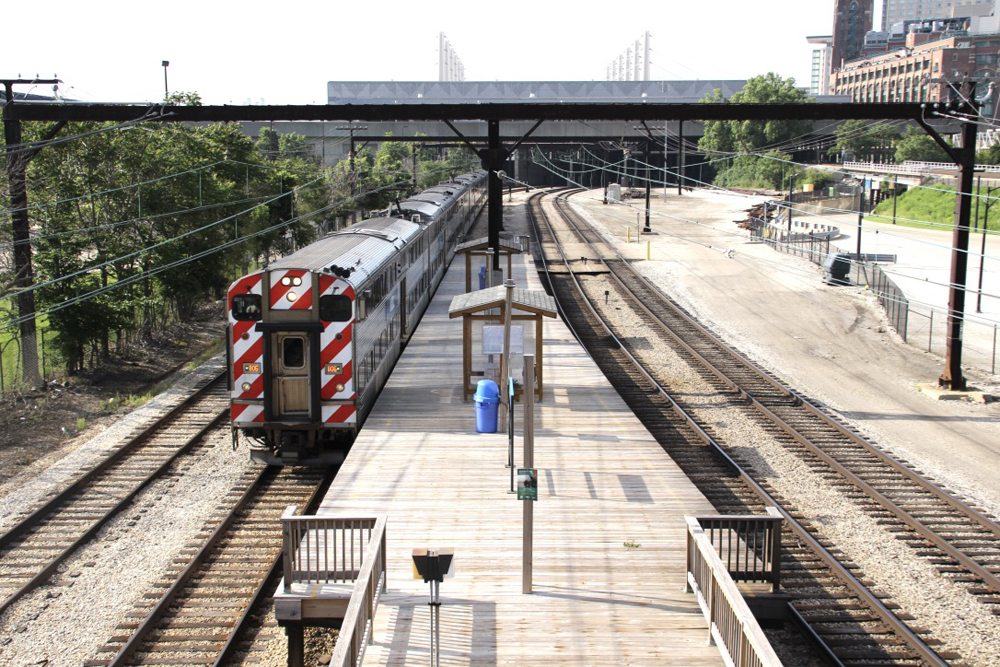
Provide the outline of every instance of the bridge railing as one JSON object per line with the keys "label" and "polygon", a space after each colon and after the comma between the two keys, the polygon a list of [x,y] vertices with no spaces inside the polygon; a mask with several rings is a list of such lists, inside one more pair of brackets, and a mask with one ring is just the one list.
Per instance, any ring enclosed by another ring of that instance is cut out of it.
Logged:
{"label": "bridge railing", "polygon": [[[870,171],[893,173],[920,174],[943,170],[953,171],[957,170],[957,165],[949,162],[939,162],[905,161],[901,164],[889,163],[859,162],[849,161],[843,163],[843,168]],[[976,165],[976,170],[986,172],[1000,172],[1000,165]]]}
{"label": "bridge railing", "polygon": [[780,536],[782,517],[768,516],[739,516],[687,517],[687,559],[686,592],[694,592],[709,624],[710,642],[716,643],[728,658],[728,664],[750,667],[782,665],[736,585],[736,581],[770,582],[774,592],[780,583]]}

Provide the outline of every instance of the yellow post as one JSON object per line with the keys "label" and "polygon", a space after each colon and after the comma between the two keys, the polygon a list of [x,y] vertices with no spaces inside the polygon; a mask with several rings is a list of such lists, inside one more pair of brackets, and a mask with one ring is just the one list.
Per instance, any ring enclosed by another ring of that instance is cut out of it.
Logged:
{"label": "yellow post", "polygon": [[627,243],[630,243],[630,227],[627,227]]}
{"label": "yellow post", "polygon": [[651,242],[647,240],[647,260],[648,262],[651,258]]}

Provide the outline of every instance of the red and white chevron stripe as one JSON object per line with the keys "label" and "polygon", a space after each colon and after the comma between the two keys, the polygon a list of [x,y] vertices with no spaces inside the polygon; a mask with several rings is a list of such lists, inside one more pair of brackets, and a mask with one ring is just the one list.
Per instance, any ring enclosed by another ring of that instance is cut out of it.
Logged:
{"label": "red and white chevron stripe", "polygon": [[264,410],[263,405],[258,405],[243,403],[239,403],[234,401],[231,405],[231,421],[233,425],[245,425],[262,424],[264,421]]}
{"label": "red and white chevron stripe", "polygon": [[322,419],[325,424],[343,424],[348,425],[357,423],[357,412],[355,404],[344,404],[346,405],[321,406]]}
{"label": "red and white chevron stripe", "polygon": [[[349,283],[333,276],[321,275],[319,285],[321,296],[339,294],[349,297],[352,303],[352,316],[346,322],[322,322],[323,329],[320,335],[320,370],[321,400],[354,400],[352,338],[354,315],[353,311],[355,294],[353,288]],[[322,410],[324,423],[354,423],[356,419],[354,406],[324,406]],[[343,385],[343,390],[337,391],[337,384]],[[352,407],[349,412],[339,408]]]}
{"label": "red and white chevron stripe", "polygon": [[[262,285],[262,274],[256,274],[239,279],[230,289],[229,296],[229,319],[232,333],[233,365],[232,371],[233,383],[232,399],[258,399],[262,397],[263,385],[263,334],[255,330],[256,321],[237,321],[232,314],[232,300],[234,296],[244,294],[254,294],[261,295]],[[243,383],[251,383],[248,391],[243,390]]]}
{"label": "red and white chevron stripe", "polygon": [[[269,273],[270,279],[270,309],[275,310],[309,310],[312,306],[312,273],[304,270],[274,270]],[[302,282],[298,285],[291,284],[287,285],[282,284],[283,278],[288,278],[290,282],[297,279]]]}

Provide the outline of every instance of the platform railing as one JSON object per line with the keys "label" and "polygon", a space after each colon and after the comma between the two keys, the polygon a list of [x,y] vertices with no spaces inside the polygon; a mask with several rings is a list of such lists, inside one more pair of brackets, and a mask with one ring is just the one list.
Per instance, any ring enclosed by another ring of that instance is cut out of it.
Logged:
{"label": "platform railing", "polygon": [[781,516],[738,516],[686,517],[688,531],[687,554],[686,592],[694,592],[709,624],[709,642],[718,644],[732,664],[738,667],[777,666],[781,663],[737,587],[736,581],[770,582],[775,592],[780,584],[780,542]]}
{"label": "platform railing", "polygon": [[374,629],[373,624],[380,597],[386,586],[386,516],[381,516],[375,522],[370,534],[370,539],[363,556],[362,565],[357,577],[347,611],[342,624],[330,663],[330,667],[356,667],[362,664],[367,646],[372,643]]}
{"label": "platform railing", "polygon": [[282,529],[284,553],[284,591],[290,593],[293,584],[333,584],[354,582],[362,565],[362,559],[377,523],[375,517],[357,518],[310,516],[294,516],[295,506],[288,507],[282,517]]}

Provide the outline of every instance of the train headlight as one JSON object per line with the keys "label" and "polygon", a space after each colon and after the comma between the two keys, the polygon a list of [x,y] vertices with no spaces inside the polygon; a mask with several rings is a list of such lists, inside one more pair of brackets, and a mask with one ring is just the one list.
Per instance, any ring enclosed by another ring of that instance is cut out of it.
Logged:
{"label": "train headlight", "polygon": [[281,279],[281,284],[285,286],[289,286],[293,283],[292,282],[290,278],[286,276]]}
{"label": "train headlight", "polygon": [[244,382],[241,386],[243,392],[249,392],[252,386],[250,382]]}
{"label": "train headlight", "polygon": [[287,293],[286,297],[290,302],[294,302],[297,298],[297,294],[293,292],[288,292],[290,293]]}
{"label": "train headlight", "polygon": [[302,280],[301,277],[296,277],[292,278],[292,285],[296,286],[300,286],[302,284]]}
{"label": "train headlight", "polygon": [[342,392],[345,390],[345,386],[343,383],[337,383],[335,387],[337,393]]}

